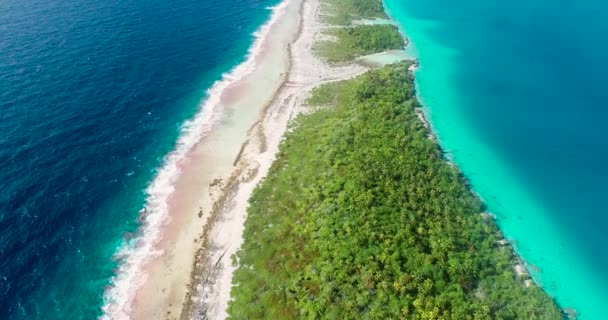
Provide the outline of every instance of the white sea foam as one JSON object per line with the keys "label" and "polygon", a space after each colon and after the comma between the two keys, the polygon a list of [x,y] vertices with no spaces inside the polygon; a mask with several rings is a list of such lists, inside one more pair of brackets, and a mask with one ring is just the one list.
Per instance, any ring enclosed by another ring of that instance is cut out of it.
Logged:
{"label": "white sea foam", "polygon": [[260,51],[271,27],[285,11],[289,0],[285,0],[276,6],[268,9],[273,11],[269,20],[254,33],[255,40],[248,53],[245,61],[227,73],[209,89],[198,114],[192,119],[185,122],[180,136],[173,151],[165,157],[163,164],[153,181],[146,190],[147,196],[145,207],[140,213],[142,223],[138,232],[138,236],[125,242],[114,256],[119,260],[119,267],[111,281],[111,285],[104,293],[104,304],[102,308],[103,314],[99,319],[106,320],[114,319],[118,320],[130,319],[131,307],[137,291],[146,281],[144,266],[154,258],[159,256],[163,253],[157,246],[162,237],[161,228],[170,220],[168,202],[175,190],[174,185],[180,175],[178,165],[179,161],[185,158],[187,154],[213,127],[219,120],[221,113],[220,98],[222,93],[227,87],[251,73],[255,67],[256,56]]}

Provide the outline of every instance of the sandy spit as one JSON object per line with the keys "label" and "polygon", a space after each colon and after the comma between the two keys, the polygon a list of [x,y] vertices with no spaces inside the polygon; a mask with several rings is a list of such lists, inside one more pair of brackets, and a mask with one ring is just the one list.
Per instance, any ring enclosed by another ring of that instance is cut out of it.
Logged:
{"label": "sandy spit", "polygon": [[323,36],[321,31],[328,27],[319,21],[319,0],[286,0],[287,5],[299,8],[290,15],[284,15],[284,19],[297,22],[297,32],[284,49],[289,59],[288,71],[283,82],[267,105],[263,106],[259,118],[251,127],[245,140],[242,144],[230,175],[221,180],[221,187],[217,188],[210,216],[199,241],[201,245],[197,250],[191,274],[189,289],[179,319],[224,319],[230,295],[233,268],[231,258],[241,245],[248,201],[254,188],[266,175],[278,151],[278,147],[287,129],[289,121],[299,113],[306,110],[304,103],[312,88],[324,83],[349,79],[358,76],[369,69],[365,66],[357,64],[335,66],[329,65],[314,55],[312,48],[314,43]]}
{"label": "sandy spit", "polygon": [[233,268],[230,258],[241,245],[248,201],[255,187],[267,173],[274,159],[289,123],[297,114],[306,110],[304,103],[312,88],[324,83],[353,78],[368,70],[366,66],[356,63],[345,65],[328,65],[315,56],[312,49],[314,43],[323,37],[322,31],[330,27],[319,22],[320,0],[285,0],[273,9],[272,17],[256,34],[256,39],[245,62],[227,74],[209,90],[207,99],[201,103],[201,112],[188,125],[189,134],[177,144],[181,147],[169,157],[164,175],[157,176],[150,193],[150,205],[144,213],[141,238],[136,246],[132,247],[113,284],[105,293],[106,302],[101,319],[164,319],[169,320],[202,319],[224,319],[230,295]]}

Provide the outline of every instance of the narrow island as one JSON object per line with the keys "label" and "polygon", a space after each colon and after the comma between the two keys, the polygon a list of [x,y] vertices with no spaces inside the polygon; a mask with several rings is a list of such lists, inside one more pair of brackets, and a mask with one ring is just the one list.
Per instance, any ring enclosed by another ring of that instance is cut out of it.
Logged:
{"label": "narrow island", "polygon": [[[563,319],[565,315],[548,295],[529,278],[517,257],[455,166],[447,161],[420,112],[415,92],[413,71],[417,62],[403,60],[404,39],[385,13],[381,0],[306,0],[299,2],[300,28],[294,41],[288,44],[290,59],[289,71],[273,99],[248,133],[249,138],[239,150],[233,174],[222,182],[222,190],[210,212],[192,270],[190,288],[181,311],[181,319],[197,316],[212,319],[470,319]],[[227,230],[234,230],[242,243],[234,243],[235,236],[225,237]]]}

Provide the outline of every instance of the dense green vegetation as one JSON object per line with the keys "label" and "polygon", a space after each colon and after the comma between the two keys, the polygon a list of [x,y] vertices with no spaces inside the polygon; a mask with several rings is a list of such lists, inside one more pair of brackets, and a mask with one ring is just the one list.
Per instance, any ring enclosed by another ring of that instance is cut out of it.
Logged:
{"label": "dense green vegetation", "polygon": [[333,24],[339,24],[346,25],[350,24],[352,20],[359,19],[382,18],[387,18],[387,17],[384,11],[382,0],[323,0],[321,1],[324,6],[329,7],[327,11],[333,13],[327,17],[326,21]]}
{"label": "dense green vegetation", "polygon": [[404,45],[404,39],[400,34],[397,27],[392,25],[360,25],[362,26],[339,28],[329,31],[328,34],[336,37],[336,41],[322,41],[316,44],[315,49],[320,55],[330,62],[337,62],[350,60],[356,57],[369,54],[380,52],[391,49],[402,49]]}
{"label": "dense green vegetation", "polygon": [[554,319],[563,318],[552,300],[540,289],[534,286],[526,288],[513,272],[515,262],[510,249],[496,244],[501,237],[492,221],[480,215],[482,204],[470,191],[454,168],[444,160],[437,144],[426,137],[428,133],[417,116],[412,75],[407,72],[407,64],[403,63],[370,72],[356,79],[324,86],[315,91],[309,102],[318,107],[316,111],[297,118],[281,146],[277,158],[265,180],[257,187],[250,201],[242,247],[233,258],[238,269],[234,272],[232,297],[228,310],[231,319]]}
{"label": "dense green vegetation", "polygon": [[318,42],[313,49],[322,57],[329,62],[341,62],[351,60],[356,57],[388,50],[393,49],[402,49],[404,45],[404,40],[396,26],[392,25],[365,25],[351,26],[352,21],[356,19],[385,18],[389,18],[384,13],[382,1],[378,0],[323,0],[322,3],[327,7],[322,11],[332,13],[325,16],[328,23],[340,25],[345,25],[334,29],[330,29],[324,34],[334,37],[335,41],[328,40]]}

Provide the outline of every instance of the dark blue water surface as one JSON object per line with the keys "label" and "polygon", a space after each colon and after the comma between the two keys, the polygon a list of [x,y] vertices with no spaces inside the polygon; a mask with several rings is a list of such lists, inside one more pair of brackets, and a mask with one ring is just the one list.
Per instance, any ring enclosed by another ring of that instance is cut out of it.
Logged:
{"label": "dark blue water surface", "polygon": [[529,263],[528,268],[538,282],[564,307],[572,307],[580,312],[580,319],[608,319],[608,249],[606,245],[608,181],[608,107],[608,91],[605,80],[608,73],[608,43],[604,40],[608,32],[608,2],[597,0],[568,0],[498,1],[476,0],[455,1],[439,0],[385,0],[390,11],[413,41],[421,63],[417,78],[419,93],[442,144],[450,153],[497,218],[502,230],[509,239],[515,240],[518,251]]}
{"label": "dark blue water surface", "polygon": [[100,315],[104,291],[117,263],[111,258],[125,235],[136,230],[138,213],[144,201],[143,191],[152,178],[164,155],[170,151],[178,136],[181,123],[194,114],[207,88],[225,72],[243,59],[253,38],[252,33],[269,15],[268,6],[278,2],[274,0],[216,1],[204,0],[94,1],[2,0],[0,7],[0,319],[93,319]]}

